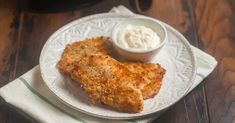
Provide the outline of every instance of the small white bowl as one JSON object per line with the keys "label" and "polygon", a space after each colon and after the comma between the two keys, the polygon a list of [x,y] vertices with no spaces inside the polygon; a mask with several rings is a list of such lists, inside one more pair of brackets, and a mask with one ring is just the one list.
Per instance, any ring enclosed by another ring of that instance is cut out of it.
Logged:
{"label": "small white bowl", "polygon": [[[143,18],[131,18],[123,21],[116,25],[113,29],[111,36],[114,48],[120,55],[128,59],[138,61],[146,62],[151,60],[154,56],[158,54],[163,47],[165,43],[167,40],[167,32],[165,27],[159,21],[151,19]],[[156,32],[160,38],[160,43],[157,47],[147,50],[134,50],[125,48],[120,46],[117,41],[118,39],[119,34],[127,25],[141,25],[149,28]]]}

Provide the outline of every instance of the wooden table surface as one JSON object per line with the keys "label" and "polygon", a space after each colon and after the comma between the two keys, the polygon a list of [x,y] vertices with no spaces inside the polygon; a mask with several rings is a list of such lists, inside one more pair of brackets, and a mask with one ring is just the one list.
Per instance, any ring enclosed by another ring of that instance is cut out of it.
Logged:
{"label": "wooden table surface", "polygon": [[[39,54],[45,42],[51,34],[65,24],[71,21],[85,16],[102,12],[106,12],[116,5],[122,4],[136,12],[164,21],[178,30],[189,40],[191,44],[201,49],[215,57],[218,61],[218,65],[214,71],[197,87],[185,97],[159,117],[153,122],[161,123],[235,123],[235,34],[235,0],[153,0],[150,4],[146,3],[142,3],[140,9],[136,9],[136,4],[134,0],[103,0],[96,3],[82,4],[77,2],[73,3],[56,3],[48,2],[47,4],[39,3],[32,3],[36,0],[0,0],[0,87],[1,87],[23,74],[39,63]],[[31,118],[20,113],[13,108],[1,102],[0,109],[0,123],[27,123],[36,122]],[[49,9],[43,9],[47,7]]]}

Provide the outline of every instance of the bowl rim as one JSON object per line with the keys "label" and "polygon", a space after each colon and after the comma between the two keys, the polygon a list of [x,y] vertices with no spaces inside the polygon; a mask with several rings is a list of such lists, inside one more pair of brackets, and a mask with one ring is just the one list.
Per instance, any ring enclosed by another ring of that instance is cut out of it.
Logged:
{"label": "bowl rim", "polygon": [[[149,18],[139,17],[132,17],[128,18],[115,25],[112,30],[111,34],[111,38],[113,45],[114,45],[120,49],[125,51],[126,52],[138,54],[143,54],[147,53],[152,52],[159,49],[164,46],[165,42],[166,44],[167,38],[168,36],[167,31],[164,25],[159,21],[155,19],[154,20]],[[153,48],[146,50],[137,50],[129,49],[122,47],[119,45],[118,46],[116,39],[117,41],[117,35],[119,27],[124,23],[126,23],[131,20],[144,21],[142,22],[149,21],[151,23],[156,23],[162,28],[164,35],[163,39],[162,39],[160,44]]]}

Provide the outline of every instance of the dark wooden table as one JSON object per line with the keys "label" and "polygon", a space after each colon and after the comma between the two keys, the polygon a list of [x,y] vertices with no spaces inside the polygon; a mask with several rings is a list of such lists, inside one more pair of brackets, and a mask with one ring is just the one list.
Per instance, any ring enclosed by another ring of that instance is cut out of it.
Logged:
{"label": "dark wooden table", "polygon": [[[122,4],[136,12],[164,21],[177,29],[189,40],[191,44],[201,49],[215,57],[218,61],[218,65],[212,74],[211,74],[197,87],[183,99],[173,106],[156,120],[153,122],[162,123],[235,123],[235,34],[235,0],[153,0],[152,3],[142,3],[140,9],[135,9],[137,8],[134,0],[106,0],[84,4],[74,1],[74,3],[55,3],[49,2],[45,4],[46,0],[40,3],[36,0],[0,0],[0,88],[15,79],[38,64],[40,51],[48,37],[56,30],[65,24],[71,21],[85,16],[102,12],[106,12],[114,6]],[[28,123],[35,122],[32,118],[23,115],[10,106],[1,102],[0,109],[0,123]]]}

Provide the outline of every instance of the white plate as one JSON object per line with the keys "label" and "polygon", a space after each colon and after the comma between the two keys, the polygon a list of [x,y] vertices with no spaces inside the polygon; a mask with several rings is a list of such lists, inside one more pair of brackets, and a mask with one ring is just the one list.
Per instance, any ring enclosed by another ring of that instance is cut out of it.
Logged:
{"label": "white plate", "polygon": [[178,32],[167,24],[163,23],[165,25],[168,32],[168,41],[165,46],[160,53],[150,62],[155,63],[159,63],[166,69],[166,73],[163,80],[163,84],[158,95],[153,98],[144,101],[144,110],[139,113],[123,113],[107,108],[107,106],[99,105],[93,105],[90,103],[85,95],[76,84],[61,74],[56,67],[56,65],[60,58],[66,45],[75,41],[76,40],[82,40],[89,37],[104,36],[110,36],[113,26],[123,20],[127,18],[132,17],[132,15],[118,14],[113,14],[108,13],[102,14],[94,15],[82,18],[74,21],[64,26],[54,33],[47,41],[42,50],[40,58],[40,66],[42,77],[49,88],[56,96],[66,104],[71,107],[77,110],[94,116],[111,119],[131,119],[136,118],[147,115],[164,110],[182,98],[191,86],[196,72],[195,61],[194,55],[187,40]]}

